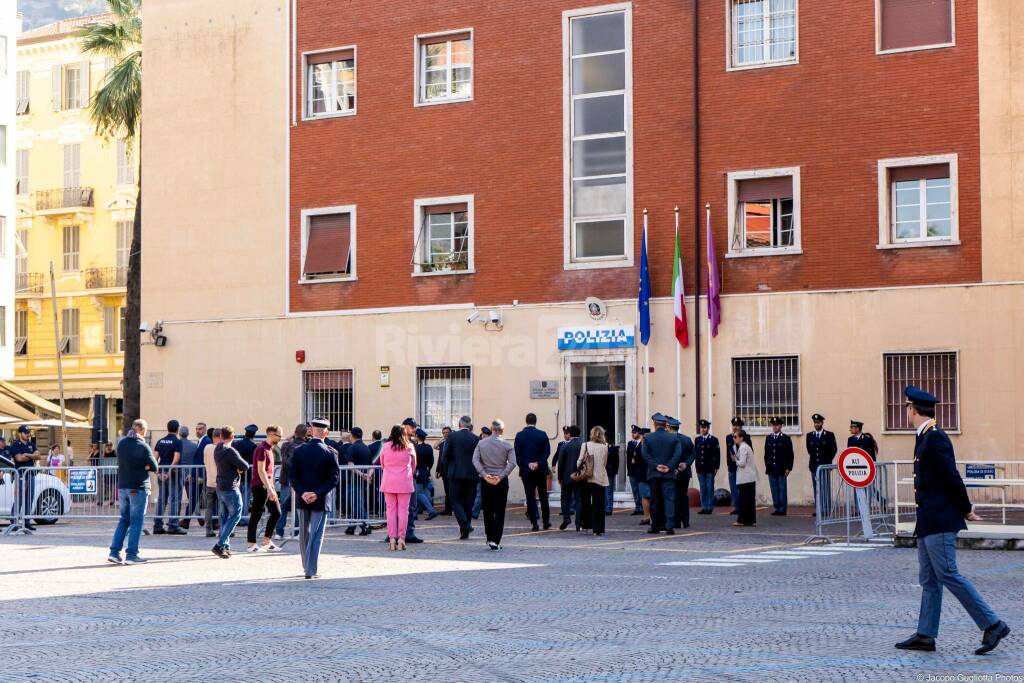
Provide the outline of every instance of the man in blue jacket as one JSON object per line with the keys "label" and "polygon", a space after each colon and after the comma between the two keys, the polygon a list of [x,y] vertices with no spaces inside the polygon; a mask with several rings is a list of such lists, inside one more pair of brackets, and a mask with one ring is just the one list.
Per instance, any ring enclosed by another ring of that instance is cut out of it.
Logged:
{"label": "man in blue jacket", "polygon": [[301,516],[300,527],[300,548],[305,578],[310,579],[317,576],[318,560],[322,545],[327,516],[327,496],[339,486],[340,471],[336,453],[324,443],[330,427],[328,420],[318,419],[310,421],[310,441],[297,449],[293,456],[290,468],[291,482]]}
{"label": "man in blue jacket", "polygon": [[772,432],[766,437],[764,449],[765,471],[768,477],[773,504],[772,516],[783,516],[787,514],[788,504],[787,481],[794,464],[794,452],[791,437],[783,432],[783,419],[774,416],[771,420]]}
{"label": "man in blue jacket", "polygon": [[961,603],[978,627],[983,630],[982,645],[974,653],[980,655],[990,652],[1011,630],[999,619],[968,580],[959,573],[956,563],[956,539],[958,531],[967,528],[966,521],[980,521],[980,517],[973,512],[966,488],[957,469],[952,444],[945,432],[937,426],[935,418],[937,397],[912,385],[905,388],[907,415],[916,432],[914,459],[914,483],[917,518],[915,534],[918,540],[919,582],[922,588],[922,598],[917,632],[908,639],[895,644],[896,649],[934,651],[940,621],[943,587],[947,588]]}
{"label": "man in blue jacket", "polygon": [[682,458],[682,444],[677,435],[667,431],[667,417],[660,413],[656,413],[651,417],[655,430],[645,436],[641,451],[642,456],[648,466],[648,480],[651,490],[651,526],[648,533],[656,534],[663,530],[670,535],[674,534],[673,523],[675,516],[675,473]]}
{"label": "man in blue jacket", "polygon": [[[117,446],[117,459],[118,463],[117,480],[120,510],[120,518],[109,549],[108,562],[115,564],[138,564],[147,561],[139,557],[139,545],[144,523],[144,518],[151,490],[150,473],[157,471],[159,466],[151,448],[145,441],[148,426],[145,420],[139,419],[134,421],[132,429],[126,437],[120,440]],[[126,558],[122,561],[121,552],[127,536]]]}
{"label": "man in blue jacket", "polygon": [[527,504],[527,513],[532,525],[532,531],[539,531],[538,520],[537,501],[539,497],[544,530],[550,529],[550,511],[547,487],[547,479],[550,473],[548,459],[551,453],[549,436],[536,427],[537,417],[533,412],[526,414],[525,421],[526,425],[514,438],[514,449],[521,478],[523,482]]}
{"label": "man in blue jacket", "polygon": [[668,425],[668,432],[675,434],[681,445],[681,459],[676,469],[675,488],[675,510],[673,518],[673,528],[690,528],[690,514],[689,491],[692,478],[692,468],[695,458],[693,441],[687,436],[679,431],[682,422],[670,415]]}

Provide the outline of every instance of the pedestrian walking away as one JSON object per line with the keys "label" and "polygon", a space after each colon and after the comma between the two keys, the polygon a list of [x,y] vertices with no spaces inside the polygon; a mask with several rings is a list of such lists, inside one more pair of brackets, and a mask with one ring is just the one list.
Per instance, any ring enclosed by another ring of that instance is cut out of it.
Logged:
{"label": "pedestrian walking away", "polygon": [[[542,521],[544,530],[551,528],[549,499],[547,486],[550,473],[548,462],[551,452],[549,436],[537,427],[537,416],[533,413],[528,413],[525,417],[525,427],[516,434],[513,445],[520,477],[523,483],[528,515],[533,531],[540,531],[539,522]],[[538,500],[541,508],[538,516]]]}
{"label": "pedestrian walking away", "polygon": [[205,504],[204,519],[207,538],[215,537],[220,527],[220,519],[224,517],[216,487],[217,470],[215,456],[216,448],[223,442],[222,431],[219,427],[213,429],[208,443],[204,446],[202,458],[203,458],[205,481]]}
{"label": "pedestrian walking away", "polygon": [[700,497],[701,508],[698,514],[713,514],[713,507],[716,475],[721,466],[721,449],[718,439],[710,433],[711,422],[702,418],[698,423],[699,434],[694,440],[694,447],[695,455],[694,468],[697,474]]}
{"label": "pedestrian walking away", "polygon": [[576,489],[572,474],[576,471],[582,445],[580,428],[574,424],[563,427],[563,440],[558,446],[552,460],[560,487],[560,503],[562,522],[558,528],[562,531],[566,530],[572,522],[574,513],[578,516],[579,511],[576,507]]}
{"label": "pedestrian walking away", "polygon": [[[181,441],[177,434],[180,426],[178,420],[170,420],[167,424],[167,435],[157,442],[155,448],[160,468],[157,475],[158,485],[158,498],[153,530],[154,535],[167,533],[181,535],[187,533],[179,527],[180,502],[182,486],[182,479],[179,467],[181,460]],[[168,523],[165,529],[165,515]]]}
{"label": "pedestrian walking away", "polygon": [[[281,439],[281,429],[276,425],[271,425],[266,428],[266,439],[259,445],[254,453],[251,477],[252,503],[247,530],[248,552],[275,551],[279,548],[271,540],[282,513],[279,497],[274,483],[275,453],[279,453],[278,443]],[[257,546],[257,535],[259,524],[266,508],[268,515],[263,541]]]}
{"label": "pedestrian walking away", "polygon": [[975,651],[975,655],[983,655],[994,649],[1010,632],[1010,628],[994,613],[969,580],[961,575],[956,565],[956,538],[959,531],[967,528],[967,521],[982,521],[974,511],[963,481],[957,469],[953,446],[948,436],[938,425],[935,418],[938,398],[912,385],[903,390],[907,400],[905,408],[908,419],[916,430],[914,457],[914,484],[917,519],[914,534],[918,540],[919,582],[923,590],[917,632],[909,638],[896,644],[896,649],[934,651],[940,623],[943,589],[947,589],[958,599],[982,633],[982,644]]}
{"label": "pedestrian walking away", "polygon": [[[243,436],[235,440],[232,445],[249,467],[252,467],[256,446],[255,437],[259,429],[256,424],[245,425]],[[249,512],[252,492],[249,477],[244,477],[241,483],[240,492],[242,503],[242,516],[239,523],[244,526],[248,524]]]}
{"label": "pedestrian walking away", "polygon": [[324,443],[330,427],[330,422],[321,418],[310,421],[309,433],[311,437],[309,442],[296,449],[290,467],[290,480],[300,513],[300,551],[305,579],[317,577],[318,563],[327,516],[327,499],[330,493],[338,487],[340,480],[340,470],[335,452]]}
{"label": "pedestrian walking away", "polygon": [[446,448],[446,458],[448,462],[448,474],[453,511],[459,526],[461,540],[468,539],[473,530],[471,522],[471,512],[476,496],[479,477],[473,465],[473,456],[479,439],[472,431],[472,420],[468,415],[459,418],[459,428],[449,436]]}
{"label": "pedestrian walking away", "polygon": [[605,492],[610,484],[607,471],[608,446],[604,428],[595,425],[590,431],[589,439],[581,448],[581,453],[577,460],[577,472],[580,473],[575,481],[580,494],[577,499],[579,503],[577,510],[577,530],[588,527],[596,537],[605,534]]}
{"label": "pedestrian walking away", "polygon": [[[120,516],[109,548],[108,561],[114,564],[138,564],[147,561],[139,556],[139,546],[144,524],[144,518],[151,490],[150,473],[158,471],[159,464],[145,439],[148,428],[146,420],[138,419],[133,422],[132,428],[128,435],[119,441],[117,449],[117,486],[119,494]],[[125,557],[120,556],[125,547]]]}
{"label": "pedestrian walking away", "polygon": [[389,550],[406,550],[406,539],[409,506],[415,490],[414,473],[416,466],[416,457],[413,446],[409,441],[404,425],[394,425],[391,430],[388,439],[383,445],[380,454],[379,462],[382,468],[380,491],[384,495]]}
{"label": "pedestrian walking away", "polygon": [[216,482],[217,494],[221,507],[221,526],[217,544],[211,549],[214,554],[224,559],[230,558],[230,539],[241,518],[242,511],[241,482],[248,479],[249,466],[234,447],[233,442],[234,429],[225,425],[221,430],[222,442],[215,448],[214,455],[216,470]]}
{"label": "pedestrian walking away", "polygon": [[502,549],[501,542],[503,534],[509,486],[508,477],[517,465],[513,445],[503,438],[505,426],[502,420],[496,419],[491,422],[491,435],[479,441],[473,454],[473,465],[481,480],[481,501],[487,544],[490,550],[497,551]]}

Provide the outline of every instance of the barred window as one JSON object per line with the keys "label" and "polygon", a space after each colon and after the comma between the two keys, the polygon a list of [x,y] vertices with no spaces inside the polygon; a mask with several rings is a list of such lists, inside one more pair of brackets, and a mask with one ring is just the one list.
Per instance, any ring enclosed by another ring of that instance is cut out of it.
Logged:
{"label": "barred window", "polygon": [[303,372],[304,401],[303,410],[304,420],[323,419],[329,420],[333,433],[351,429],[352,425],[353,385],[353,370],[314,370]]}
{"label": "barred window", "polygon": [[733,414],[743,420],[748,431],[769,427],[772,417],[782,418],[784,430],[799,430],[799,361],[797,356],[778,356],[774,357],[733,358]]}
{"label": "barred window", "polygon": [[418,367],[418,421],[423,429],[431,433],[439,433],[443,426],[455,426],[462,415],[471,415],[472,401],[471,370],[467,365],[458,367]]}
{"label": "barred window", "polygon": [[930,353],[884,353],[884,375],[886,410],[885,431],[915,431],[906,415],[904,391],[907,385],[914,385],[936,396],[940,401],[936,408],[936,419],[941,428],[954,431],[959,430],[958,387],[958,365],[956,352],[934,352]]}

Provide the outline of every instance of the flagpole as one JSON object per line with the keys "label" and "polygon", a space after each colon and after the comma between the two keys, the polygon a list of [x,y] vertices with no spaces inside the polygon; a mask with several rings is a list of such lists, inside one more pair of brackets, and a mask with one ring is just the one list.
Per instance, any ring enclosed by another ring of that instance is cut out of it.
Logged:
{"label": "flagpole", "polygon": [[[713,424],[713,405],[714,405],[712,389],[713,385],[712,375],[713,371],[712,355],[713,343],[710,309],[710,302],[709,300],[707,322],[708,326],[707,363],[708,402],[707,407],[707,420]],[[710,203],[706,203],[706,220],[710,230],[710,223],[711,207]]]}
{"label": "flagpole", "polygon": [[[650,407],[650,375],[649,352],[649,344],[644,344],[644,374],[645,400],[644,404],[645,408],[645,413],[640,423],[644,424],[651,414]],[[648,223],[648,210],[644,207],[643,214],[643,223],[644,237],[646,242]]]}
{"label": "flagpole", "polygon": [[[681,345],[677,339],[675,345],[675,360],[676,364],[675,369],[676,408],[675,413],[676,416],[682,416],[681,378]],[[674,210],[675,218],[675,244],[678,245],[679,219],[679,208],[677,205]],[[680,305],[685,309],[685,297]],[[672,296],[675,297],[675,291]],[[682,277],[681,271],[679,276]]]}

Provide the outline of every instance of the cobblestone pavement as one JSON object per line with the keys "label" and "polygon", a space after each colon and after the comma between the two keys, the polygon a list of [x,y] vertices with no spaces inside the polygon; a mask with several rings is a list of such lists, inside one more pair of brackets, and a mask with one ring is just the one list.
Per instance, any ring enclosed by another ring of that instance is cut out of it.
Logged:
{"label": "cobblestone pavement", "polygon": [[[225,562],[209,553],[210,541],[198,535],[143,537],[143,555],[153,560],[147,565],[118,567],[104,563],[113,524],[77,522],[41,528],[34,536],[0,539],[0,605],[4,634],[0,681],[213,681],[702,681],[912,681],[959,674],[1024,675],[1024,552],[961,551],[959,566],[1016,632],[987,658],[972,655],[981,637],[962,607],[947,593],[938,653],[903,653],[892,645],[914,631],[920,592],[916,582],[916,551],[882,546],[868,551],[798,551],[813,527],[809,516],[763,517],[758,528],[736,530],[727,515],[693,516],[693,527],[672,537],[647,535],[628,512],[614,514],[605,538],[556,531],[530,533],[521,508],[511,508],[502,553],[487,552],[480,522],[472,540],[458,542],[455,524],[447,516],[416,526],[427,542],[402,553],[387,552],[380,530],[365,539],[330,530],[319,580],[303,581],[294,543],[278,555],[238,555]],[[234,540],[236,552],[245,546],[243,531]]]}

